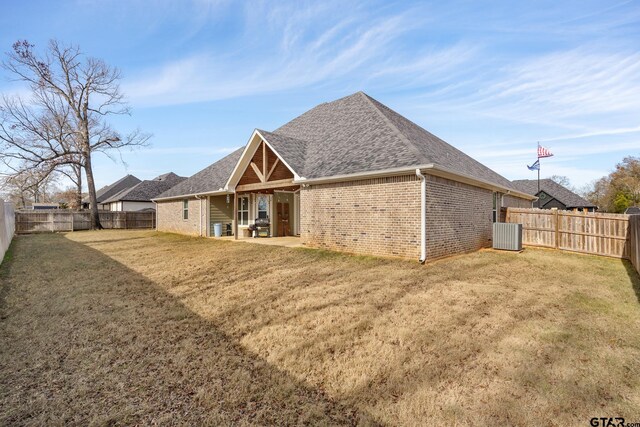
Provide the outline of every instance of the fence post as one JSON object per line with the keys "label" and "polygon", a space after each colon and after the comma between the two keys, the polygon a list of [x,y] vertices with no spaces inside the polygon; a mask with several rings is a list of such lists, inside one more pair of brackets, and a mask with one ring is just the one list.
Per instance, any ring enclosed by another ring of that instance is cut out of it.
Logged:
{"label": "fence post", "polygon": [[554,219],[555,217],[555,249],[559,249],[560,236],[559,227],[559,211],[560,210],[556,209]]}
{"label": "fence post", "polygon": [[74,212],[71,212],[71,232],[75,231],[74,230]]}

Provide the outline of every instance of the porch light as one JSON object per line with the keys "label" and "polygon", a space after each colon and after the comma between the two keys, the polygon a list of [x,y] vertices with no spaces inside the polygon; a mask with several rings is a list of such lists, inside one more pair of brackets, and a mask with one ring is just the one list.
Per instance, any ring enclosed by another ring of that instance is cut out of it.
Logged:
{"label": "porch light", "polygon": [[226,203],[229,204],[230,202],[230,196],[228,193],[226,196]]}

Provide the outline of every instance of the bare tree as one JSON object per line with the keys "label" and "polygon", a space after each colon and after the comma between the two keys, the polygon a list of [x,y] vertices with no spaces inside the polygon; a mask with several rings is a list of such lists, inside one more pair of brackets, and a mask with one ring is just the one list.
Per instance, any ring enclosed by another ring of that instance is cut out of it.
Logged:
{"label": "bare tree", "polygon": [[0,144],[2,151],[0,158],[7,175],[17,182],[29,182],[30,188],[37,188],[39,182],[33,182],[34,179],[46,180],[54,171],[69,177],[81,194],[82,176],[82,159],[74,141],[74,133],[69,124],[71,118],[69,109],[54,97],[43,97],[31,104],[27,104],[21,98],[3,96],[0,102]]}
{"label": "bare tree", "polygon": [[552,175],[547,178],[557,183],[565,187],[565,188],[572,189],[572,186],[570,180],[567,176],[559,175]]}
{"label": "bare tree", "polygon": [[56,191],[56,186],[57,178],[56,174],[37,168],[27,169],[18,174],[2,175],[0,182],[0,188],[6,197],[20,207],[24,207],[31,203],[44,202],[51,201],[51,197]]}
{"label": "bare tree", "polygon": [[65,169],[80,178],[76,181],[81,195],[81,177],[78,166],[85,171],[92,213],[91,228],[101,228],[99,218],[92,162],[94,153],[100,152],[112,157],[114,152],[126,147],[145,146],[151,136],[137,130],[123,137],[108,124],[107,116],[130,114],[130,110],[120,90],[120,71],[101,60],[85,56],[77,46],[65,46],[54,40],[50,42],[44,55],[33,51],[34,46],[26,41],[16,42],[3,65],[15,78],[28,84],[32,94],[30,104],[19,98],[3,98],[0,128],[0,139],[8,149],[3,155],[6,164],[16,160],[51,171]]}
{"label": "bare tree", "polygon": [[[68,205],[75,209],[81,209],[82,205],[83,194],[82,189],[82,174],[83,170],[81,161],[78,158],[78,162],[72,163],[65,167],[59,169],[58,172],[66,177],[74,184],[73,191],[73,200],[68,200]],[[64,196],[69,199],[68,194]],[[66,194],[69,190],[65,190]]]}

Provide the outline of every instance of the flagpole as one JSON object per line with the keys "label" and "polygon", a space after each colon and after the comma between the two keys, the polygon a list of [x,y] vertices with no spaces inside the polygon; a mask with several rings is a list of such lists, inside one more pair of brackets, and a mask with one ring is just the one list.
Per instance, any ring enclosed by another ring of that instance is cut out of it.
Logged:
{"label": "flagpole", "polygon": [[537,178],[537,189],[538,201],[537,199],[538,208],[540,208],[540,194],[539,196],[540,190],[540,165],[539,158],[540,160],[539,154],[540,150],[539,149],[539,143],[538,141],[537,152],[538,157],[537,159],[538,163]]}

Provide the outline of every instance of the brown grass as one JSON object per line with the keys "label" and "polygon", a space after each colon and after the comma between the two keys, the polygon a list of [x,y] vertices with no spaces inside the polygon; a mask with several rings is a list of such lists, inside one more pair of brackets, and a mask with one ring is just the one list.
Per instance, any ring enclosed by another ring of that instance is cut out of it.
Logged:
{"label": "brown grass", "polygon": [[293,424],[486,425],[587,425],[592,416],[624,416],[630,421],[640,420],[640,280],[628,264],[612,259],[530,249],[520,254],[485,251],[421,266],[415,262],[351,256],[322,251],[223,242],[141,231],[103,231],[16,237],[12,257],[0,269],[0,424],[132,424],[289,425]]}

